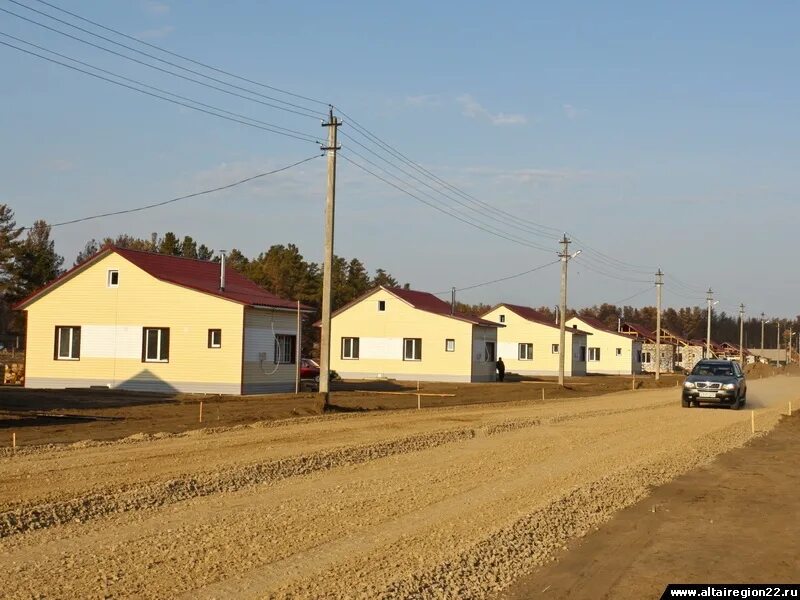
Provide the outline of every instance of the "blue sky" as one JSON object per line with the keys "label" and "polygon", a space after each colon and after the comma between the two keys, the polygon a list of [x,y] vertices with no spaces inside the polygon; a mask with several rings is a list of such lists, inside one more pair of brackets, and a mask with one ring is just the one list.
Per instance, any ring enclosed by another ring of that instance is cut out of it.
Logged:
{"label": "blue sky", "polygon": [[[253,79],[335,105],[389,144],[463,191],[496,208],[489,216],[470,212],[439,193],[432,196],[461,215],[546,249],[533,248],[490,235],[434,210],[340,160],[336,253],[361,258],[371,270],[382,267],[419,289],[437,292],[507,276],[552,261],[558,248],[554,238],[523,231],[531,220],[578,237],[584,251],[570,267],[570,305],[583,306],[630,297],[633,305],[653,304],[652,273],[659,265],[667,274],[665,305],[698,304],[710,285],[728,313],[744,302],[750,312],[796,316],[800,276],[787,266],[797,252],[796,238],[800,85],[794,74],[800,58],[795,30],[800,8],[795,2],[614,3],[448,2],[360,2],[322,3],[111,0],[104,2],[54,0],[58,6],[179,53]],[[5,143],[0,146],[2,197],[24,225],[39,217],[51,222],[157,202],[293,163],[316,153],[318,146],[212,117],[125,90],[0,46],[0,116]],[[251,256],[276,243],[297,243],[309,260],[321,260],[325,165],[322,158],[249,185],[142,213],[54,228],[57,247],[70,264],[87,239],[122,233],[144,236],[155,231],[190,235],[216,249],[236,247]],[[136,80],[315,137],[325,135],[318,121],[222,94],[107,54],[0,11],[1,31]],[[463,292],[462,301],[556,304],[559,274],[556,265],[527,276]],[[0,0],[1,8],[68,30],[7,0]],[[34,0],[18,0],[25,5],[77,22]],[[613,268],[589,247],[632,265]],[[390,168],[343,136],[342,145]],[[431,190],[399,173],[405,189]],[[367,143],[346,119],[341,132]],[[318,110],[321,105],[255,89]]]}

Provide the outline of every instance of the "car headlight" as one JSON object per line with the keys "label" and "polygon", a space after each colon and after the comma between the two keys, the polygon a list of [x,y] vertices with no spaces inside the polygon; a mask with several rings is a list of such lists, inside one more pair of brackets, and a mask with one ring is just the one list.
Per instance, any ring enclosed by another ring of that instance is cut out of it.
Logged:
{"label": "car headlight", "polygon": [[727,383],[729,384],[724,384],[723,387],[724,390],[734,390],[736,387],[736,385],[732,383]]}
{"label": "car headlight", "polygon": [[689,381],[687,381],[684,383],[684,387],[688,389],[692,389],[696,387],[694,383]]}

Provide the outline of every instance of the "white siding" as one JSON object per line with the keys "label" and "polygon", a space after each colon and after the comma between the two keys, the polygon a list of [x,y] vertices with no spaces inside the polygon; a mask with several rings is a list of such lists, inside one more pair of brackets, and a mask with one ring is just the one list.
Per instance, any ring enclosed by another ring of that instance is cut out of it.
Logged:
{"label": "white siding", "polygon": [[[401,360],[403,357],[403,338],[361,337],[359,340],[359,355],[360,359],[374,359]],[[330,352],[341,354],[341,347],[337,348],[332,348]]]}
{"label": "white siding", "polygon": [[143,325],[82,325],[81,330],[81,356],[85,358],[105,358],[140,359],[142,352],[142,339]]}

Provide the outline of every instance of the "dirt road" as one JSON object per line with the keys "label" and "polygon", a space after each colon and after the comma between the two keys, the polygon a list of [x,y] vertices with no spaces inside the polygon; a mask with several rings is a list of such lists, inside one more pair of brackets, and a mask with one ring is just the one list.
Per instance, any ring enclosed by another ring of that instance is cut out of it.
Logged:
{"label": "dirt road", "polygon": [[[581,537],[650,490],[750,439],[750,411],[680,408],[675,389],[623,393],[540,405],[523,403],[318,417],[251,426],[44,449],[26,448],[0,457],[0,588],[10,597],[275,598],[482,598],[498,593],[520,575],[546,562],[571,539]],[[755,409],[757,428],[763,432],[773,427],[789,400],[797,401],[800,379],[784,376],[750,382],[748,408]]]}

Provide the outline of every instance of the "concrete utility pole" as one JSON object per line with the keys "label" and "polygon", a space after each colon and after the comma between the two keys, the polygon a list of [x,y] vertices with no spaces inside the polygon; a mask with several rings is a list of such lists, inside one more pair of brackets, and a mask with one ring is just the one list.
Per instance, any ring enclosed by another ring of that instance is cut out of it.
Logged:
{"label": "concrete utility pole", "polygon": [[761,316],[761,343],[760,348],[762,352],[762,356],[763,356],[764,344],[764,339],[765,327],[764,329],[765,321],[765,315],[762,311]]}
{"label": "concrete utility pole", "polygon": [[565,360],[565,352],[566,332],[565,328],[567,299],[567,269],[569,257],[569,247],[570,241],[565,233],[560,243],[563,248],[559,256],[561,260],[561,276],[560,293],[559,316],[560,339],[559,350],[559,377],[558,382],[560,386],[564,386]]}
{"label": "concrete utility pole", "polygon": [[657,304],[656,329],[656,364],[655,377],[656,381],[660,380],[661,370],[661,328],[662,298],[663,274],[660,268],[656,274]]}
{"label": "concrete utility pole", "polygon": [[332,278],[334,243],[335,190],[336,186],[336,164],[337,152],[340,148],[337,144],[337,132],[341,122],[334,116],[332,106],[329,112],[329,121],[321,125],[328,128],[328,145],[320,148],[327,152],[327,190],[325,214],[325,247],[323,261],[323,282],[320,351],[320,369],[319,392],[323,399],[323,408],[327,407],[329,402],[330,382],[331,317],[332,301]]}
{"label": "concrete utility pole", "polygon": [[452,286],[451,291],[451,315],[455,315],[456,303],[456,288]]}
{"label": "concrete utility pole", "polygon": [[780,321],[776,319],[777,330],[776,341],[776,349],[780,349],[781,345],[780,340]]}
{"label": "concrete utility pole", "polygon": [[559,243],[563,246],[563,250],[558,255],[562,262],[561,275],[561,289],[559,309],[559,324],[560,332],[559,355],[559,385],[564,386],[565,361],[566,351],[566,331],[565,327],[567,311],[567,265],[569,260],[576,257],[582,251],[580,250],[571,255],[569,253],[569,245],[571,242],[565,233],[562,239]]}
{"label": "concrete utility pole", "polygon": [[713,292],[710,287],[707,293],[707,329],[706,352],[706,358],[711,358],[711,330],[712,308]]}
{"label": "concrete utility pole", "polygon": [[745,305],[742,303],[740,306],[739,314],[740,318],[739,346],[739,360],[742,367],[744,366],[744,360],[743,337],[743,325],[744,321]]}

